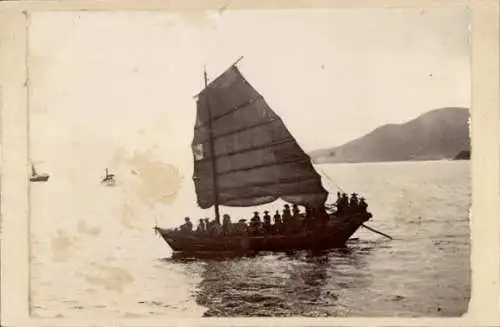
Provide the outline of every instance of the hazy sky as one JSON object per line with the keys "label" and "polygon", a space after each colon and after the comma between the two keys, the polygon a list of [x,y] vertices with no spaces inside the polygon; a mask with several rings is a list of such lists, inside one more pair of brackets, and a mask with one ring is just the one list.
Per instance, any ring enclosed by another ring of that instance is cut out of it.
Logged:
{"label": "hazy sky", "polygon": [[44,169],[69,173],[80,169],[85,178],[101,175],[104,167],[113,165],[113,157],[148,151],[148,157],[178,167],[191,188],[192,158],[190,145],[195,117],[195,101],[192,97],[203,87],[203,68],[205,64],[209,77],[214,78],[240,57],[245,56],[238,66],[243,74],[281,117],[306,151],[337,145],[358,137],[383,124],[403,122],[429,110],[445,106],[470,106],[469,47],[468,40],[469,13],[465,10],[346,10],[287,11],[233,11],[202,13],[121,12],[83,12],[37,13],[32,15],[30,31],[31,123],[31,154],[34,161],[43,163]]}
{"label": "hazy sky", "polygon": [[[50,121],[76,133],[90,134],[110,142],[119,137],[131,142],[171,142],[172,136],[185,145],[189,145],[194,121],[195,103],[192,97],[202,87],[203,65],[207,66],[209,77],[215,77],[239,57],[246,56],[239,66],[243,74],[264,96],[272,107],[283,119],[306,150],[339,144],[361,135],[382,124],[408,120],[428,110],[444,106],[469,106],[470,94],[468,31],[468,11],[440,10],[424,12],[416,10],[320,10],[314,11],[240,11],[208,14],[124,13],[64,13],[36,14],[32,17],[30,51],[32,61],[33,111],[45,111]],[[99,119],[111,115],[115,118],[111,122]],[[145,134],[136,136],[142,128]]]}

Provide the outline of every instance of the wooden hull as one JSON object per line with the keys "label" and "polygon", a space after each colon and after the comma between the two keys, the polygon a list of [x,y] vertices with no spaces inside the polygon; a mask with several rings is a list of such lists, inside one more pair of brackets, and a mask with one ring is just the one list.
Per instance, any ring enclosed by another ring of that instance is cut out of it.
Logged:
{"label": "wooden hull", "polygon": [[357,230],[361,225],[371,217],[371,214],[366,215],[357,215],[338,218],[333,217],[328,223],[326,227],[313,231],[284,235],[234,236],[211,236],[200,234],[195,232],[189,233],[183,233],[156,227],[155,229],[172,249],[174,252],[194,253],[201,252],[240,252],[244,253],[265,251],[276,252],[284,252],[294,250],[321,250],[345,247],[347,241]]}

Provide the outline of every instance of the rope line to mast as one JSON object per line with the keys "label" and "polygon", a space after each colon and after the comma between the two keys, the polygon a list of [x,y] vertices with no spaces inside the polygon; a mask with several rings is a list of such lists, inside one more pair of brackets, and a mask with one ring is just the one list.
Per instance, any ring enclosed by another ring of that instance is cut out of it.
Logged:
{"label": "rope line to mast", "polygon": [[346,192],[325,173],[321,168],[316,166],[315,168],[319,171],[321,175],[327,179],[332,185],[343,193],[348,193]]}

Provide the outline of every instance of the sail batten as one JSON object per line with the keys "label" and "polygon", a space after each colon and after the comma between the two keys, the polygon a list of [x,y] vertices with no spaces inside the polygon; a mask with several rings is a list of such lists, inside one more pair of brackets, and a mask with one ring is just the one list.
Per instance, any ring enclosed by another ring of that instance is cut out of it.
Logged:
{"label": "sail batten", "polygon": [[[216,154],[215,157],[216,159],[233,156],[241,153],[245,153],[252,152],[267,148],[279,146],[290,142],[294,142],[296,141],[292,138],[286,138],[288,139],[279,140],[272,143],[265,144],[261,145],[233,151],[220,154]],[[212,161],[212,157],[211,156],[207,156],[203,158],[205,159],[201,159],[198,161]]]}
{"label": "sail batten", "polygon": [[[228,132],[222,133],[215,135],[214,135],[213,139],[216,140],[223,137],[230,136],[234,134],[237,134],[242,132],[248,130],[267,125],[279,121],[279,119],[278,118],[274,118],[267,121],[255,123],[251,125],[243,127],[239,129]],[[208,138],[207,140],[202,141],[203,143],[205,142],[209,142]]]}
{"label": "sail batten", "polygon": [[[295,192],[291,191],[287,192],[283,192],[280,196],[275,195],[273,192],[270,191],[266,193],[259,194],[259,196],[264,197],[273,197],[273,201],[277,200],[279,198],[285,198],[285,199],[289,196],[303,196],[301,195],[309,196],[313,195],[311,196],[317,195],[322,197],[324,193],[318,193],[316,194],[308,192],[300,192],[302,191]],[[257,196],[253,194],[252,194],[247,195],[230,197],[227,197],[226,200],[228,202],[235,200],[235,201],[239,201],[247,199],[253,199]]]}
{"label": "sail batten", "polygon": [[[256,188],[272,186],[282,184],[287,184],[298,183],[312,180],[316,179],[313,177],[297,177],[299,178],[294,178],[282,179],[278,181],[266,182],[256,183],[252,183],[247,185],[241,186],[235,186],[223,187],[219,188],[219,192],[220,191],[243,190],[249,188]],[[203,191],[207,191],[211,192],[211,188],[207,190],[200,190]]]}
{"label": "sail batten", "polygon": [[199,206],[204,209],[216,204],[242,207],[270,203],[279,198],[289,202],[311,207],[321,205],[325,202],[328,194],[321,184],[321,178],[312,165],[311,160],[288,130],[282,120],[269,106],[262,95],[258,92],[246,81],[237,68],[233,66],[216,79],[197,96],[197,114],[192,147],[194,162],[193,178]]}
{"label": "sail batten", "polygon": [[[224,113],[214,117],[212,117],[212,123],[216,122],[217,121],[242,109],[248,108],[249,106],[253,104],[257,101],[263,99],[262,95],[257,99],[252,99],[245,102]],[[195,129],[203,128],[208,126],[208,122],[199,122],[199,124],[195,126]]]}
{"label": "sail batten", "polygon": [[255,170],[263,168],[285,165],[299,163],[303,163],[308,164],[309,160],[302,158],[298,158],[300,159],[290,160],[285,160],[268,163],[261,164],[249,166],[244,166],[240,168],[235,168],[223,171],[218,171],[217,174],[219,177],[230,174],[247,171],[251,170]]}

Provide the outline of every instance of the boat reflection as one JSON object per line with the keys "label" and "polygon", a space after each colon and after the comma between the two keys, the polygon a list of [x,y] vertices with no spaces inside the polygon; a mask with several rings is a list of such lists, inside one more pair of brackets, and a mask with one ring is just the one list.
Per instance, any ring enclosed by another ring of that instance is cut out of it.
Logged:
{"label": "boat reflection", "polygon": [[[196,262],[202,265],[201,280],[194,294],[197,304],[206,308],[205,317],[277,316],[308,316],[317,317],[338,315],[339,305],[337,301],[342,295],[342,289],[351,287],[360,288],[368,287],[371,281],[370,275],[365,273],[359,276],[367,264],[366,257],[371,251],[371,247],[356,246],[352,248],[319,252],[300,251],[283,254],[265,253],[251,254],[244,256],[229,253],[188,255],[174,254],[168,261],[186,264]],[[353,273],[355,275],[356,285],[352,285]]]}

